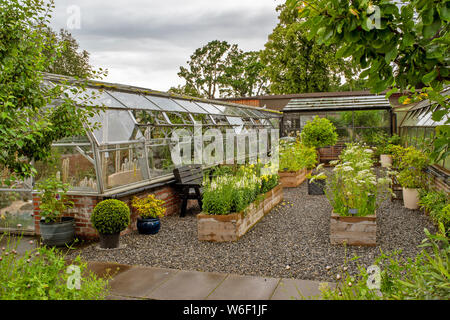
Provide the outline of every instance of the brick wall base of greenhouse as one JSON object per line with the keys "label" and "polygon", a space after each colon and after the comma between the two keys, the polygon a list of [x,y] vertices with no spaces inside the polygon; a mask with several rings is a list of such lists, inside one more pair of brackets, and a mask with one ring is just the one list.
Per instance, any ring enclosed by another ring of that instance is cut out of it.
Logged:
{"label": "brick wall base of greenhouse", "polygon": [[[97,203],[103,200],[103,197],[79,195],[70,195],[70,200],[74,202],[74,206],[63,216],[74,217],[75,219],[75,232],[77,237],[84,240],[94,240],[98,239],[98,233],[93,227],[90,221],[90,217],[93,210]],[[138,216],[134,209],[131,206],[131,201],[134,196],[141,197],[145,196],[149,194],[154,194],[156,198],[165,201],[166,215],[174,215],[179,214],[181,206],[181,200],[174,188],[170,186],[165,186],[117,199],[125,202],[130,207],[131,213],[131,222],[128,228],[120,233],[123,235],[131,232],[136,229],[136,221]],[[40,203],[39,194],[33,194],[33,198],[35,234],[40,235],[40,227],[39,222],[41,218],[39,209]],[[197,203],[193,201],[188,203],[188,208],[189,208]]]}

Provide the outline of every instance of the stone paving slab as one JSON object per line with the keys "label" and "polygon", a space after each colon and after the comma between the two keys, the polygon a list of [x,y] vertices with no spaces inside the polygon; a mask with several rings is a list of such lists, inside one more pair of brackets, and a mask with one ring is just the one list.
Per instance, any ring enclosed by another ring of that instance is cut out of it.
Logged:
{"label": "stone paving slab", "polygon": [[269,300],[277,286],[280,279],[249,276],[244,276],[233,274],[227,277],[207,298],[207,300]]}
{"label": "stone paving slab", "polygon": [[305,280],[295,279],[286,279],[282,278],[280,282],[270,300],[295,300],[308,299],[306,300],[315,299],[319,299],[320,295],[320,292],[319,288],[320,282],[316,281]]}
{"label": "stone paving slab", "polygon": [[209,272],[187,271],[180,271],[149,294],[150,299],[165,300],[200,300],[204,299],[218,286],[222,283],[227,276],[226,274],[222,274]]}
{"label": "stone paving slab", "polygon": [[320,282],[306,280],[249,276],[210,272],[189,271],[124,265],[113,263],[89,261],[88,268],[101,277],[108,276],[108,272],[115,272],[110,281],[111,292],[107,300],[135,300],[144,299],[167,300],[275,300],[308,299],[317,299],[320,293],[319,288]]}
{"label": "stone paving slab", "polygon": [[98,276],[104,278],[109,276],[114,277],[121,273],[126,271],[130,269],[132,266],[122,264],[114,263],[100,262],[92,261],[88,261],[87,263],[88,269]]}
{"label": "stone paving slab", "polygon": [[169,279],[179,271],[177,270],[159,268],[137,267],[133,266],[128,270],[119,274],[112,279],[110,283],[111,287],[111,296],[120,296],[137,297],[148,298],[150,293],[160,285]]}

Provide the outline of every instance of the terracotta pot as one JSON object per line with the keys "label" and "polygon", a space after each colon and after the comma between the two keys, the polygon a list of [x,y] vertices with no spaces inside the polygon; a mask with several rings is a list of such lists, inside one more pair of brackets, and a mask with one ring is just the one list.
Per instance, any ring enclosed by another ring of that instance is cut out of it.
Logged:
{"label": "terracotta pot", "polygon": [[392,156],[390,155],[382,154],[381,153],[380,158],[381,167],[388,167],[392,166]]}
{"label": "terracotta pot", "polygon": [[418,209],[419,207],[419,189],[415,188],[416,189],[403,188],[403,196],[404,206],[409,209]]}

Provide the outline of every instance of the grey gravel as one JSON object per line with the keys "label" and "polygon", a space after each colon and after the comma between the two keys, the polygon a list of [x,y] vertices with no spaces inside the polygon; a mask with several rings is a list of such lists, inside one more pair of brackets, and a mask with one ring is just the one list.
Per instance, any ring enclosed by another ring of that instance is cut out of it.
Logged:
{"label": "grey gravel", "polygon": [[[72,252],[69,256],[80,254],[85,260],[104,261],[127,264],[200,271],[219,272],[272,277],[296,278],[308,280],[335,281],[335,275],[340,272],[346,260],[349,273],[355,274],[357,270],[356,262],[351,260],[355,255],[360,257],[358,264],[368,267],[380,253],[380,248],[384,252],[390,252],[401,249],[404,257],[413,257],[421,250],[417,247],[425,237],[424,227],[434,233],[436,229],[428,217],[418,210],[409,210],[403,207],[401,200],[384,201],[377,212],[377,247],[363,247],[330,245],[329,236],[329,226],[331,207],[325,196],[307,195],[307,182],[296,188],[284,189],[284,203],[277,206],[236,243],[220,243],[197,241],[196,210],[191,210],[185,217],[171,216],[163,218],[161,229],[157,235],[139,235],[137,231],[121,237],[120,242],[127,245],[123,250],[101,251],[96,249],[94,244]],[[326,266],[332,266],[328,271]]]}

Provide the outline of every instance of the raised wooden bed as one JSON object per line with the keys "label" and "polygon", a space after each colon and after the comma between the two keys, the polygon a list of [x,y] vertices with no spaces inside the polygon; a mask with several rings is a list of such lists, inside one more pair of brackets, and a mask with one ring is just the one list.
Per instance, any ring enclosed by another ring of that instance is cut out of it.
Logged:
{"label": "raised wooden bed", "polygon": [[356,216],[341,216],[333,212],[332,211],[330,223],[330,240],[331,244],[343,244],[345,241],[348,245],[365,246],[376,246],[376,214],[362,217]]}
{"label": "raised wooden bed", "polygon": [[307,179],[307,175],[311,173],[311,170],[301,169],[303,170],[293,171],[279,171],[278,173],[280,177],[280,183],[282,184],[283,188],[290,188],[299,186],[302,183]]}
{"label": "raised wooden bed", "polygon": [[242,236],[278,204],[283,200],[283,189],[282,185],[278,185],[278,186],[264,194],[264,199],[260,201],[256,201],[250,204],[243,212],[224,215],[214,215],[201,213],[197,215],[198,240],[203,241],[214,241],[219,242],[236,241]]}

